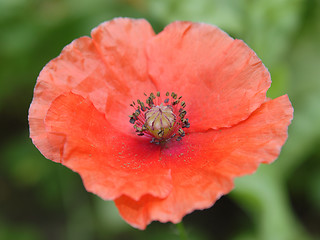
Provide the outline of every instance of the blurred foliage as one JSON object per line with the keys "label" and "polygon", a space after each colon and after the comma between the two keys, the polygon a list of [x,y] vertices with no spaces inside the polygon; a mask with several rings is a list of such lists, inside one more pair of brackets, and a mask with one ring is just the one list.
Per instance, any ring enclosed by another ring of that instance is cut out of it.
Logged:
{"label": "blurred foliage", "polygon": [[320,97],[320,4],[319,0],[162,0],[81,0],[0,0],[0,111],[1,115],[0,176],[0,239],[30,240],[51,239],[83,240],[94,239],[178,239],[175,225],[152,223],[145,232],[133,229],[120,218],[112,202],[106,202],[86,192],[78,175],[67,169],[44,158],[33,145],[28,137],[27,111],[32,98],[32,91],[38,74],[47,62],[58,55],[62,48],[76,38],[90,34],[90,30],[102,22],[118,16],[146,18],[158,33],[166,25],[175,20],[200,21],[217,25],[234,37],[242,39],[256,52],[271,72],[273,83],[267,95],[273,98],[288,93],[295,109],[294,121],[289,129],[289,138],[280,157],[274,164],[260,167],[256,174],[237,179],[235,191],[219,200],[212,208],[202,211],[195,211],[184,219],[190,239],[281,240],[289,240],[320,239]]}

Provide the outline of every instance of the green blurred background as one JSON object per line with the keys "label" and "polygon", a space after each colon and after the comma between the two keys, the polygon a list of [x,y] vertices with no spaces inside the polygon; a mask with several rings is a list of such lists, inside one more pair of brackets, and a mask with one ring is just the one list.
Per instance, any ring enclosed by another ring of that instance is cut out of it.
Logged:
{"label": "green blurred background", "polygon": [[133,229],[120,218],[112,202],[105,202],[92,194],[86,192],[78,175],[67,169],[44,158],[33,145],[29,138],[27,118],[28,110],[37,76],[47,62],[58,55],[64,46],[76,38],[90,34],[90,30],[102,22],[120,16],[146,18],[158,33],[166,25],[175,20],[185,20],[198,21],[215,24],[234,37],[242,39],[256,52],[271,72],[273,83],[267,95],[272,98],[288,93],[295,109],[294,121],[289,129],[289,138],[278,160],[272,165],[261,166],[255,175],[237,179],[235,190],[230,194],[221,198],[211,209],[196,211],[184,218],[185,226],[190,239],[209,240],[209,239],[260,240],[291,240],[320,239],[320,55],[320,0],[178,0],[174,1],[164,0],[28,0],[0,0],[0,125],[1,129],[0,158],[0,240],[19,240],[64,239],[68,240],[137,239],[180,239],[173,224],[152,223],[145,232]]}

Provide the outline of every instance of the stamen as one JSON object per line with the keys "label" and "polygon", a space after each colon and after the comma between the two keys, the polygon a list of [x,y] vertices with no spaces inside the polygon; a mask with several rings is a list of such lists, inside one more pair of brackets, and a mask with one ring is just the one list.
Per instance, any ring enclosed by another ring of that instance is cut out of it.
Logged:
{"label": "stamen", "polygon": [[[187,111],[183,109],[186,107],[186,102],[179,100],[183,97],[181,95],[178,99],[178,95],[174,92],[171,92],[172,99],[170,104],[169,94],[171,93],[167,92],[165,94],[166,98],[163,100],[161,100],[161,95],[159,91],[155,94],[151,92],[149,96],[145,93],[143,94],[147,97],[144,104],[140,99],[137,99],[137,105],[134,101],[129,105],[134,108],[134,112],[129,116],[129,121],[133,126],[138,136],[142,136],[147,137],[151,139],[150,143],[160,144],[174,138],[178,141],[181,141],[186,134],[183,128],[189,128],[190,124],[187,118],[185,118]],[[179,102],[181,106],[179,109]]]}
{"label": "stamen", "polygon": [[179,133],[181,137],[185,136],[185,133],[181,127],[178,131],[178,133]]}
{"label": "stamen", "polygon": [[171,95],[172,97],[172,98],[176,99],[177,97],[177,93],[176,95],[173,91]]}
{"label": "stamen", "polygon": [[141,112],[140,113],[140,109],[137,109],[135,112],[135,116],[139,116]]}
{"label": "stamen", "polygon": [[180,101],[181,100],[177,100],[173,102],[173,105],[175,105],[179,103]]}
{"label": "stamen", "polygon": [[134,124],[136,120],[132,117],[131,117],[129,121],[131,124]]}
{"label": "stamen", "polygon": [[186,110],[182,110],[179,115],[181,118],[185,118],[184,117],[186,114],[187,113]]}

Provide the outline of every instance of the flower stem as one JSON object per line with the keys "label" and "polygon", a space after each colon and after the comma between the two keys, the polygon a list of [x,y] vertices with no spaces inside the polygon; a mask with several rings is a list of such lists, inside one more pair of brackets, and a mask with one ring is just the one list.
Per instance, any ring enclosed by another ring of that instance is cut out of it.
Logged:
{"label": "flower stem", "polygon": [[182,221],[180,223],[176,224],[178,231],[179,236],[181,240],[188,240],[188,238],[183,224]]}

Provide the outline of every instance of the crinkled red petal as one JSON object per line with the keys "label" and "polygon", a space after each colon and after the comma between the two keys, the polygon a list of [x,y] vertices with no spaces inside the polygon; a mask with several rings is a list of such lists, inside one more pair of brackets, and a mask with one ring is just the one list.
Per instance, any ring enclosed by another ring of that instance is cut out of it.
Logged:
{"label": "crinkled red petal", "polygon": [[63,49],[59,57],[52,60],[45,66],[38,77],[36,86],[34,92],[34,97],[29,110],[29,114],[30,136],[34,143],[44,156],[54,161],[59,162],[59,150],[61,147],[61,141],[47,133],[44,124],[44,119],[53,100],[65,92],[74,91],[90,99],[95,105],[97,109],[104,111],[107,94],[108,85],[103,81],[105,73],[103,63],[100,59],[95,47],[89,37],[82,37],[74,41]]}
{"label": "crinkled red petal", "polygon": [[270,86],[271,82],[269,73],[255,53],[241,40],[234,40],[225,33],[216,27],[211,25],[201,23],[181,22],[174,22],[166,27],[163,31],[151,40],[147,47],[149,62],[149,71],[153,81],[160,91],[174,91],[183,96],[183,98],[187,105],[187,110],[191,125],[190,131],[196,132],[210,129],[217,129],[223,127],[229,127],[245,119],[266,100],[266,91]]}
{"label": "crinkled red petal", "polygon": [[116,125],[117,129],[126,134],[132,134],[133,130],[132,125],[128,124],[128,116],[132,110],[129,106],[130,102],[134,100],[134,97],[142,97],[144,91],[149,92],[154,91],[155,87],[148,77],[145,50],[146,43],[154,34],[150,24],[145,20],[136,20],[124,18],[118,18],[109,22],[105,22],[92,31],[93,39],[85,37],[74,40],[72,43],[65,47],[59,56],[48,63],[41,72],[37,80],[37,84],[34,91],[34,97],[29,110],[29,114],[30,136],[34,143],[44,156],[54,161],[59,162],[59,150],[62,144],[60,139],[47,133],[44,124],[44,119],[52,101],[60,95],[70,91],[89,99],[99,111],[107,114],[109,122]]}
{"label": "crinkled red petal", "polygon": [[276,159],[280,152],[281,147],[284,143],[287,137],[287,128],[291,121],[292,117],[292,106],[286,95],[265,103],[259,108],[246,120],[231,128],[227,128],[218,130],[213,130],[203,133],[193,133],[186,135],[182,142],[170,142],[171,145],[163,148],[161,152],[161,160],[171,171],[173,188],[168,197],[164,199],[160,199],[149,195],[143,196],[138,202],[127,196],[122,196],[114,201],[124,219],[137,228],[144,229],[148,223],[154,220],[165,222],[170,221],[176,223],[180,221],[184,215],[191,212],[196,209],[201,209],[210,207],[220,196],[229,192],[233,186],[233,178],[246,174],[254,173],[260,163],[269,163]]}
{"label": "crinkled red petal", "polygon": [[102,61],[104,62],[109,75],[107,80],[115,87],[109,93],[106,109],[106,116],[111,124],[115,123],[117,128],[124,133],[132,132],[132,125],[128,124],[128,115],[132,113],[132,109],[128,107],[132,102],[138,99],[144,102],[145,98],[144,93],[148,94],[157,90],[150,79],[148,73],[148,65],[145,48],[149,40],[155,35],[151,26],[146,20],[142,19],[137,20],[126,18],[117,18],[113,20],[103,23],[93,30],[91,34],[95,45],[101,56]]}
{"label": "crinkled red petal", "polygon": [[166,197],[172,189],[171,180],[170,169],[164,167],[161,161],[159,161],[160,147],[154,144],[150,144],[148,140],[139,139],[121,134],[117,129],[113,128],[105,118],[104,114],[98,111],[90,101],[80,96],[73,93],[69,93],[60,96],[52,103],[45,119],[45,123],[47,132],[54,137],[59,138],[61,143],[59,151],[61,163],[80,174],[87,190],[96,194],[105,199],[114,199],[122,195],[127,195],[137,200],[142,196],[146,194],[162,198]]}

